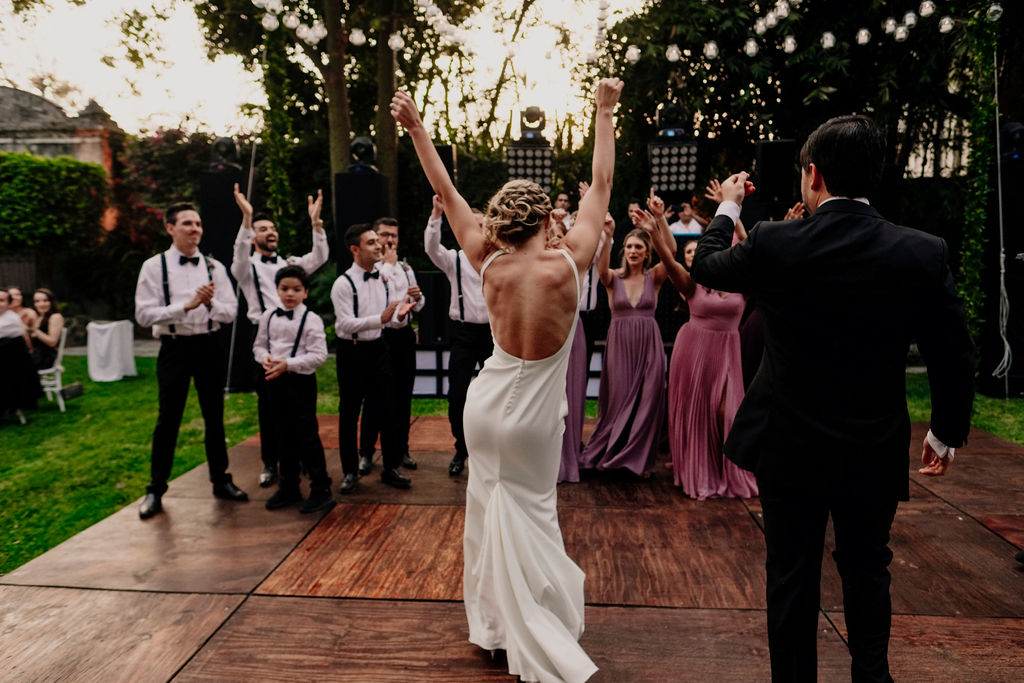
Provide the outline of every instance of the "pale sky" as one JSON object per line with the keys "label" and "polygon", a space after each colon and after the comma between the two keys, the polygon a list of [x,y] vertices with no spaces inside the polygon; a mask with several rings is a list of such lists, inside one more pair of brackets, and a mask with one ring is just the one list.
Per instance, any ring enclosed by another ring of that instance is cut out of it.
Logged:
{"label": "pale sky", "polygon": [[[140,71],[120,59],[112,69],[100,60],[121,55],[119,21],[125,12],[135,8],[145,11],[154,0],[97,0],[79,8],[59,0],[48,0],[50,8],[19,17],[13,14],[10,0],[0,0],[0,83],[35,92],[30,80],[46,74],[75,88],[59,102],[71,115],[93,98],[128,132],[183,125],[190,130],[202,129],[218,135],[253,131],[260,123],[245,117],[239,108],[245,104],[266,104],[256,73],[245,72],[238,58],[225,56],[208,62],[199,28],[190,2],[175,2],[171,18],[160,26],[162,58],[169,66],[153,64]],[[540,0],[530,16],[544,21],[528,30],[516,48],[516,72],[527,75],[527,84],[518,83],[518,93],[510,91],[500,109],[506,118],[519,108],[535,104],[547,109],[549,120],[569,112],[583,111],[591,96],[573,85],[571,69],[594,44],[597,1]],[[507,50],[496,37],[491,13],[496,6],[518,7],[518,0],[494,0],[470,23],[472,43],[478,52],[476,82],[482,87],[493,85]],[[544,23],[563,24],[572,28],[574,45],[570,53],[549,50],[557,33]],[[610,0],[608,26],[642,6],[644,0]],[[155,0],[160,5],[169,5],[173,0]]]}

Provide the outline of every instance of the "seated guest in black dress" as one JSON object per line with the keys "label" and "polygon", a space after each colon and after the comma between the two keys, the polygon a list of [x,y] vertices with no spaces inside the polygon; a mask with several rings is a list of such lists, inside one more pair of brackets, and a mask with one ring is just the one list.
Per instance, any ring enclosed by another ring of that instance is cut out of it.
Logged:
{"label": "seated guest in black dress", "polygon": [[36,369],[48,369],[54,365],[57,354],[57,348],[64,325],[64,318],[58,311],[58,302],[52,291],[46,288],[38,288],[34,294],[33,303],[37,316],[35,325],[30,329],[32,361]]}
{"label": "seated guest in black dress", "polygon": [[38,376],[30,361],[27,332],[18,314],[10,309],[10,293],[6,290],[0,288],[0,379],[0,416],[12,411],[19,410],[34,409],[39,391]]}

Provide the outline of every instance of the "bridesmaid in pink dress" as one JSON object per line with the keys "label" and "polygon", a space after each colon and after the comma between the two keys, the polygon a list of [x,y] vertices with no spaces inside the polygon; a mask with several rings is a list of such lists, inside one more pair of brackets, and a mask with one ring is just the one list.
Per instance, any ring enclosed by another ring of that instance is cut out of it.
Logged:
{"label": "bridesmaid in pink dress", "polygon": [[[607,288],[612,317],[606,344],[599,393],[597,425],[581,456],[581,467],[602,470],[624,469],[643,477],[663,431],[665,404],[665,353],[660,331],[654,317],[658,291],[667,276],[664,262],[648,268],[652,257],[650,238],[643,230],[632,230],[623,241],[623,260],[621,268],[614,271],[609,268],[611,239],[606,240],[598,264],[601,281]],[[672,240],[667,223],[662,217],[658,226],[663,239]],[[653,193],[647,204],[663,214],[663,204]]]}
{"label": "bridesmaid in pink dress", "polygon": [[[753,497],[758,495],[754,475],[739,468],[724,456],[723,445],[744,394],[740,351],[739,324],[746,301],[742,294],[718,292],[695,284],[681,264],[675,261],[663,239],[659,239],[653,216],[639,210],[632,217],[635,223],[655,236],[655,247],[660,257],[668,263],[668,276],[689,305],[691,319],[680,328],[674,344],[669,372],[668,407],[669,443],[675,483],[688,495],[699,500],[710,498]],[[684,248],[684,261],[689,268],[697,242],[688,242]],[[746,238],[741,224],[737,223],[736,241]]]}

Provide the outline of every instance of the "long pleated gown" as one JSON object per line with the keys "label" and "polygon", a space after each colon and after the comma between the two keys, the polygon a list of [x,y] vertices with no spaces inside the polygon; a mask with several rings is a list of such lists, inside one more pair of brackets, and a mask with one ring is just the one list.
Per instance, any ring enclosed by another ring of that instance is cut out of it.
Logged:
{"label": "long pleated gown", "polygon": [[[541,360],[524,360],[508,354],[495,342],[494,351],[469,389],[464,417],[466,441],[470,456],[464,539],[464,600],[472,643],[489,650],[506,649],[509,671],[525,681],[578,682],[587,680],[598,669],[577,642],[584,631],[584,573],[566,554],[556,511],[556,486],[567,406],[566,397],[566,371],[576,326],[575,318],[567,338],[556,354]],[[579,290],[579,275],[569,254],[559,249],[571,266]],[[481,278],[493,260],[503,252],[495,253],[483,264]]]}

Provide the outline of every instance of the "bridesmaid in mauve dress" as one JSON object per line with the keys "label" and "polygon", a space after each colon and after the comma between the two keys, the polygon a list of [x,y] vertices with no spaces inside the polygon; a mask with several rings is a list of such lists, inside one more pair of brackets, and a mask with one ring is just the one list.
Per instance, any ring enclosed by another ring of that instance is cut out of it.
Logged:
{"label": "bridesmaid in mauve dress", "polygon": [[[654,317],[658,292],[667,275],[664,262],[648,270],[652,252],[649,235],[642,230],[632,230],[623,242],[624,255],[621,270],[609,270],[610,240],[606,241],[599,263],[599,274],[608,291],[612,317],[605,348],[599,394],[597,426],[581,457],[581,466],[601,470],[624,469],[643,477],[651,456],[661,436],[665,407],[665,383],[666,363],[662,338]],[[653,194],[647,205],[655,204],[663,212],[663,204]],[[668,232],[667,222],[662,219],[663,231]]]}
{"label": "bridesmaid in mauve dress", "polygon": [[[690,320],[680,328],[674,344],[669,373],[668,404],[669,443],[675,484],[682,487],[686,494],[697,499],[758,496],[754,473],[742,470],[724,456],[723,445],[744,394],[740,348],[739,323],[746,303],[742,294],[722,293],[695,284],[681,265],[673,261],[668,266],[668,276],[690,307]],[[653,216],[639,212],[634,221],[653,232]],[[692,262],[696,241],[684,245],[684,261],[688,267]],[[655,239],[655,246],[662,259],[672,256],[663,241]],[[741,224],[737,222],[737,241],[746,237]]]}

